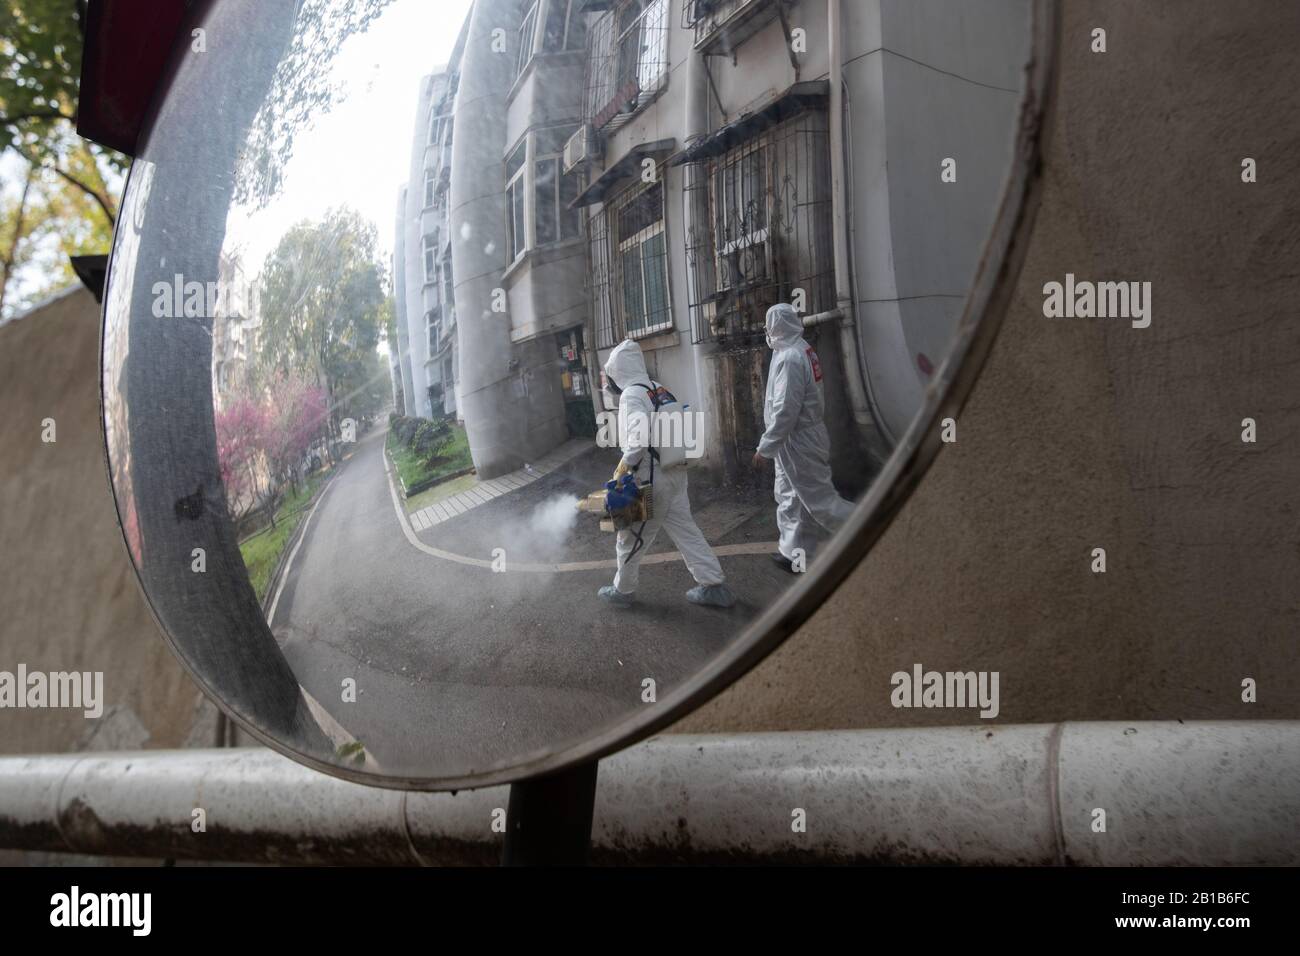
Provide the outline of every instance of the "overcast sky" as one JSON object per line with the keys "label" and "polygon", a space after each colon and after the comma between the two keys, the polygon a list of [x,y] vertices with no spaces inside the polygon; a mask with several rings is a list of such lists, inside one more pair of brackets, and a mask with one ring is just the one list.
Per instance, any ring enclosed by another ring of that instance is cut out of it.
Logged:
{"label": "overcast sky", "polygon": [[397,0],[365,32],[347,39],[334,62],[334,74],[346,89],[333,108],[298,133],[282,190],[266,207],[249,216],[243,208],[232,209],[228,222],[226,249],[239,248],[249,278],[261,272],[262,262],[292,225],[303,219],[320,220],[329,208],[346,204],[377,225],[381,262],[391,261],[398,191],[408,178],[420,79],[449,60],[471,0]]}

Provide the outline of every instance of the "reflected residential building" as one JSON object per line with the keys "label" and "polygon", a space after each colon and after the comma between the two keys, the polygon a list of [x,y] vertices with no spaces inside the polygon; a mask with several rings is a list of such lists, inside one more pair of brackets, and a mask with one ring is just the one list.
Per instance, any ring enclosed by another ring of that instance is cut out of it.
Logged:
{"label": "reflected residential building", "polygon": [[218,286],[222,293],[217,299],[212,321],[212,391],[215,411],[221,411],[232,396],[247,390],[252,365],[258,355],[261,321],[259,305],[259,285],[256,277],[249,280],[239,256],[224,252],[220,256]]}
{"label": "reflected residential building", "polygon": [[465,38],[463,29],[449,64],[422,78],[411,152],[410,178],[399,194],[394,257],[395,304],[398,339],[396,346],[404,414],[427,418],[460,417],[457,396],[457,323],[452,271],[452,239],[449,227],[448,204],[459,61]]}
{"label": "reflected residential building", "polygon": [[[847,491],[859,494],[923,402],[926,386],[945,356],[997,204],[1012,144],[1022,61],[1028,47],[1027,0],[994,0],[971,11],[940,0],[477,0],[462,29],[451,64],[425,81],[398,236],[399,314],[406,317],[400,374],[408,408],[429,415],[429,387],[464,421],[478,474],[486,478],[512,470],[574,437],[594,434],[600,368],[612,348],[627,337],[639,341],[650,372],[702,415],[700,466],[723,478],[744,481],[760,434],[768,357],[763,325],[768,306],[787,300],[803,315],[824,376],[835,475]],[[950,158],[959,164],[955,182],[940,180]]]}
{"label": "reflected residential building", "polygon": [[462,36],[449,191],[453,289],[458,317],[459,407],[479,477],[492,478],[537,459],[573,436],[595,436],[595,415],[590,382],[585,243],[581,215],[570,205],[580,185],[573,171],[563,169],[563,146],[581,124],[586,18],[579,3],[521,4],[512,0],[481,0],[473,5]]}
{"label": "reflected residential building", "polygon": [[[402,375],[402,361],[400,347],[395,337],[388,337],[386,341],[388,362],[390,375],[392,396],[392,406],[398,414],[405,414],[405,402]],[[396,319],[397,313],[395,309],[394,334],[400,324]],[[392,269],[390,263],[390,273],[394,278],[395,283],[396,272]]]}
{"label": "reflected residential building", "polygon": [[[929,379],[946,353],[995,210],[1011,148],[1023,53],[1028,47],[1025,0],[997,0],[970,11],[938,0],[835,2],[814,0],[616,0],[584,4],[589,22],[583,126],[565,148],[565,167],[583,169],[586,185],[576,203],[588,210],[595,368],[622,338],[639,339],[652,374],[690,396],[704,412],[704,465],[732,477],[742,475],[763,428],[762,411],[767,359],[762,321],[771,303],[792,301],[804,317],[824,375],[836,478],[857,493],[919,408]],[[961,184],[941,185],[941,162],[957,150],[960,143]],[[907,212],[891,219],[891,202]]]}
{"label": "reflected residential building", "polygon": [[395,401],[395,408],[400,414],[408,416],[420,416],[420,407],[413,401],[414,389],[410,343],[409,320],[407,308],[405,250],[407,188],[403,185],[399,190],[395,223],[395,235],[392,265],[394,305],[395,347],[390,344],[390,349],[395,349],[392,357],[397,369],[396,375],[400,383],[400,401]]}

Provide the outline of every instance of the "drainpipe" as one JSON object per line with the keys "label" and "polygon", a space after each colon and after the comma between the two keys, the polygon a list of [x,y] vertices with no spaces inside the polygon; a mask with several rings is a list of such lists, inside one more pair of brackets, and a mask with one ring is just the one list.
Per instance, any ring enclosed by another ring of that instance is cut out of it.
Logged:
{"label": "drainpipe", "polygon": [[[688,148],[707,134],[709,129],[708,108],[708,79],[703,55],[694,48],[693,33],[685,31],[671,31],[670,36],[685,36],[691,45],[687,58],[685,103],[684,108],[684,143]],[[706,380],[703,364],[703,344],[691,344],[691,350],[697,393],[697,413],[720,403],[707,403],[705,394]],[[708,414],[698,414],[695,419],[700,423],[699,448],[715,448],[710,435],[712,425]],[[687,287],[692,289],[694,280],[683,250],[683,261],[686,266]],[[690,201],[683,198],[683,219],[692,215]],[[686,168],[681,166],[682,194],[686,198]],[[694,223],[686,222],[688,228]]]}
{"label": "drainpipe", "polygon": [[[985,723],[964,727],[657,737],[600,761],[590,857],[594,863],[831,862],[1005,865],[1300,865],[1300,721],[1170,721],[1004,725]],[[0,848],[89,854],[278,863],[494,863],[504,837],[492,827],[508,803],[507,786],[452,793],[407,793],[378,789],[329,777],[261,748],[0,757]],[[806,832],[795,832],[790,823],[796,810],[806,815]],[[206,829],[194,832],[199,808]]]}
{"label": "drainpipe", "polygon": [[830,93],[829,120],[834,231],[833,250],[837,308],[843,317],[839,327],[840,349],[853,420],[870,447],[880,442],[880,435],[870,409],[863,379],[865,373],[859,360],[856,313],[852,290],[847,216],[849,199],[846,186],[845,125],[841,0],[827,0]]}

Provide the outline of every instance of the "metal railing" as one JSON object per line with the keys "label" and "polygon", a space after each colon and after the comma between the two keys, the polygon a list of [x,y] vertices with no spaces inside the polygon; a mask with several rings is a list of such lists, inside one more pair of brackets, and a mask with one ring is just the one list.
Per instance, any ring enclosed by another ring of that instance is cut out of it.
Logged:
{"label": "metal railing", "polygon": [[[949,728],[658,737],[600,761],[591,856],[596,863],[735,862],[1146,865],[1295,865],[1300,862],[1300,721],[1175,722],[1171,721],[968,726]],[[385,791],[328,777],[262,748],[0,757],[0,847],[90,854],[282,863],[493,863],[504,837],[492,824],[507,806],[507,787],[434,794]]]}

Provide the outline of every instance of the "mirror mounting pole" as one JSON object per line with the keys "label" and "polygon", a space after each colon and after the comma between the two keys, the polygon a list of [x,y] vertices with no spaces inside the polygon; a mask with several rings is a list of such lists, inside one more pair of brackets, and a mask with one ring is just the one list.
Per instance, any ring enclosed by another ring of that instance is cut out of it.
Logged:
{"label": "mirror mounting pole", "polygon": [[574,766],[552,775],[519,781],[511,785],[507,813],[507,826],[502,858],[503,866],[585,865],[588,861],[597,779],[598,761]]}

